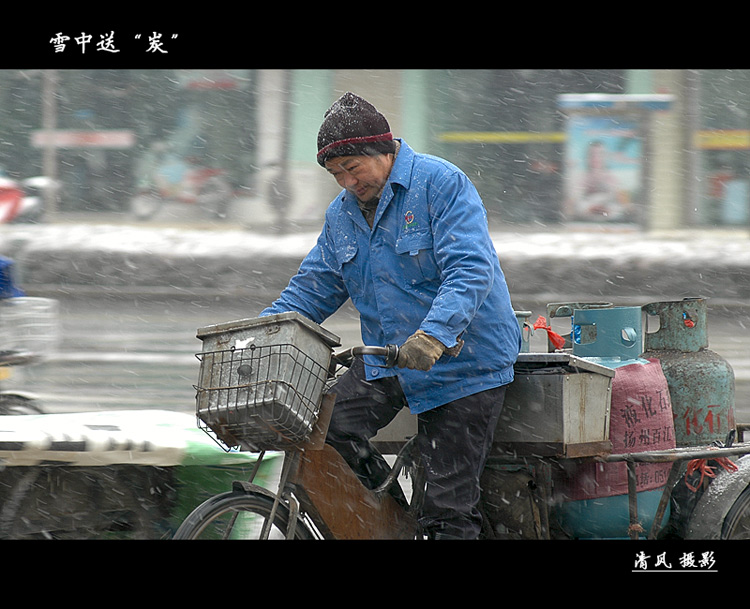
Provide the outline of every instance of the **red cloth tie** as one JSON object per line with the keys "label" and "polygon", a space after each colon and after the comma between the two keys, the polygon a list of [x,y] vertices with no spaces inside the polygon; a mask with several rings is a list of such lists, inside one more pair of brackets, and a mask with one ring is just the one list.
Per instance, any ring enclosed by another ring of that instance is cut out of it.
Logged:
{"label": "red cloth tie", "polygon": [[540,315],[532,326],[534,330],[541,329],[547,331],[548,337],[553,346],[557,349],[563,349],[565,342],[564,338],[555,332],[548,326],[545,317]]}

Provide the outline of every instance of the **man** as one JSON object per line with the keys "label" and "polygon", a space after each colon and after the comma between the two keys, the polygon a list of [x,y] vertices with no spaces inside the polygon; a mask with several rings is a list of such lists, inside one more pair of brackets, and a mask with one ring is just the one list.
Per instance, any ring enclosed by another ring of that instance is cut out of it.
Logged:
{"label": "man", "polygon": [[371,356],[354,364],[335,386],[336,401],[327,439],[347,461],[366,486],[373,489],[385,476],[388,467],[369,440],[406,405],[418,416],[418,443],[426,466],[427,490],[421,522],[428,538],[475,538],[480,534],[479,481],[501,409],[506,385],[513,380],[513,366],[520,348],[520,331],[489,231],[482,201],[467,176],[448,161],[414,152],[405,141],[394,139],[387,121],[367,100],[347,92],[327,110],[318,135],[318,161],[343,189],[327,209],[324,226],[317,243],[279,298],[260,315],[295,311],[320,324],[350,298],[359,312],[364,345],[401,345],[397,367],[386,369]]}

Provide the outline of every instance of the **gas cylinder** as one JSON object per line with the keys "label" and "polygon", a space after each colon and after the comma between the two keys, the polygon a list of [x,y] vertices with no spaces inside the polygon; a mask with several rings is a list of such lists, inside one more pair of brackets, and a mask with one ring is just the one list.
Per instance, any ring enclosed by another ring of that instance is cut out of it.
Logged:
{"label": "gas cylinder", "polygon": [[[668,383],[674,416],[677,447],[699,446],[708,445],[717,440],[724,441],[728,433],[735,428],[734,397],[734,373],[730,364],[719,355],[708,349],[707,304],[704,298],[694,297],[676,301],[655,302],[642,306],[646,316],[646,328],[643,357],[659,359]],[[649,326],[658,319],[658,328],[652,331]]]}
{"label": "gas cylinder", "polygon": [[[573,311],[577,309],[591,309],[612,308],[614,303],[606,302],[558,302],[547,304],[547,310],[548,326],[551,327],[555,318],[570,318],[571,325],[564,331],[559,332],[565,341],[564,348],[568,349],[572,347],[571,335],[572,327]],[[548,351],[554,351],[554,346],[548,340]]]}
{"label": "gas cylinder", "polygon": [[[597,309],[577,309],[573,311],[573,354],[616,370],[611,389],[610,438],[613,453],[618,454],[675,448],[674,423],[666,379],[658,362],[639,357],[643,351],[642,307],[613,307]],[[579,538],[626,538],[629,533],[627,470],[624,463],[579,462],[562,464],[563,471],[556,475],[554,495],[556,520],[568,535]],[[671,463],[640,463],[636,465],[638,517],[645,531],[649,529],[655,517],[663,489],[671,467]]]}
{"label": "gas cylinder", "polygon": [[521,344],[520,353],[528,353],[530,349],[530,339],[532,331],[529,320],[532,314],[532,311],[520,310],[515,310],[514,312],[521,331]]}

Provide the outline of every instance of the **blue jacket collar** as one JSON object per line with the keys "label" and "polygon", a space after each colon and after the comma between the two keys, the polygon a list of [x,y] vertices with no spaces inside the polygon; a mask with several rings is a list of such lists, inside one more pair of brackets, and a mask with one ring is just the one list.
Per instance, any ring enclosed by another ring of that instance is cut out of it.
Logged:
{"label": "blue jacket collar", "polygon": [[399,150],[389,177],[388,183],[397,184],[408,189],[410,185],[415,153],[413,149],[402,139],[396,138],[400,145]]}

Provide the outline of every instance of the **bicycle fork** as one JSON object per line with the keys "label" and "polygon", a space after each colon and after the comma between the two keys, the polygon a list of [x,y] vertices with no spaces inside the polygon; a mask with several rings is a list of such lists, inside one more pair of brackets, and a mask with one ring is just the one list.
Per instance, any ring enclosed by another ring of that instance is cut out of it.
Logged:
{"label": "bicycle fork", "polygon": [[[298,500],[287,490],[286,484],[296,460],[296,455],[290,457],[289,453],[285,453],[277,491],[273,495],[273,503],[272,508],[262,527],[259,539],[264,540],[268,539],[272,525],[275,521],[276,514],[282,499],[287,503],[289,512],[289,521],[286,539],[294,539],[296,531],[297,521],[300,512]],[[235,481],[234,486],[235,490],[247,493],[259,490],[254,481],[266,451],[261,451],[248,481]],[[231,531],[239,514],[235,512],[226,531]]]}
{"label": "bicycle fork", "polygon": [[281,474],[277,491],[275,494],[273,506],[270,513],[263,526],[260,537],[262,539],[267,539],[269,535],[272,524],[275,520],[277,509],[279,504],[283,498],[287,503],[289,507],[289,519],[286,537],[287,540],[294,539],[299,511],[299,505],[297,501],[288,490],[286,484],[293,466],[298,458],[299,452],[292,455],[285,453]]}

